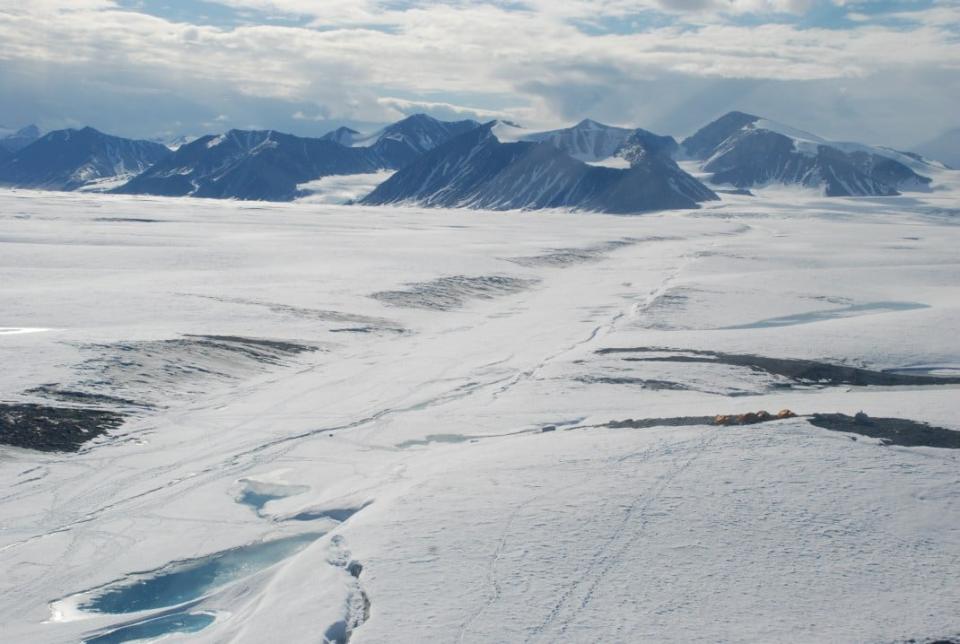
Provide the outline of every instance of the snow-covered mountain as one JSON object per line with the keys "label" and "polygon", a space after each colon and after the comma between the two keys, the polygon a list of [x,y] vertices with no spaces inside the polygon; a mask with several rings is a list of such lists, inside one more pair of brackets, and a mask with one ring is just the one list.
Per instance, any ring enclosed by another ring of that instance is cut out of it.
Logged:
{"label": "snow-covered mountain", "polygon": [[17,152],[40,138],[42,134],[39,128],[35,125],[28,125],[28,126],[15,130],[4,128],[0,128],[0,152],[4,151],[12,154]]}
{"label": "snow-covered mountain", "polygon": [[568,128],[530,134],[522,138],[527,141],[547,143],[565,152],[573,158],[583,161],[599,161],[613,156],[635,130],[606,125],[589,119],[585,119],[574,126]]}
{"label": "snow-covered mountain", "polygon": [[605,125],[589,119],[585,119],[576,125],[569,128],[530,134],[518,134],[512,139],[506,139],[500,135],[500,130],[495,131],[501,141],[517,140],[546,143],[566,153],[575,159],[594,165],[617,168],[626,168],[644,156],[650,154],[663,155],[670,159],[678,152],[679,146],[673,137],[658,135],[643,129],[631,129]]}
{"label": "snow-covered mountain", "polygon": [[222,135],[207,135],[181,147],[174,153],[116,190],[120,193],[281,201],[297,197],[297,185],[322,176],[373,172],[376,168],[363,152],[328,140],[304,138],[269,130],[259,131],[232,130]]}
{"label": "snow-covered mountain", "polygon": [[288,201],[302,195],[298,185],[329,176],[368,174],[403,167],[426,150],[460,132],[476,126],[472,121],[447,123],[422,115],[416,115],[392,125],[373,136],[363,137],[348,128],[339,128],[321,138],[305,138],[270,130],[260,131],[232,130],[222,135],[208,135],[183,146],[163,161],[116,190],[120,193],[278,201]]}
{"label": "snow-covered mountain", "polygon": [[624,159],[632,165],[651,155],[665,157],[671,160],[679,150],[679,145],[672,136],[659,135],[642,129],[634,129],[615,152],[616,157]]}
{"label": "snow-covered mountain", "polygon": [[350,145],[357,147],[366,148],[370,157],[383,169],[400,169],[424,153],[467,131],[477,128],[481,124],[472,120],[466,120],[451,122],[442,121],[423,114],[415,114],[388,126],[370,136],[354,138]]}
{"label": "snow-covered mountain", "polygon": [[105,134],[90,127],[80,129],[69,129],[50,132],[17,152],[0,164],[0,184],[20,187],[70,191],[116,179],[136,175],[171,153],[165,146],[149,141],[128,139]]}
{"label": "snow-covered mountain", "polygon": [[340,127],[320,137],[321,139],[326,140],[333,141],[342,145],[352,146],[355,142],[363,137],[362,133],[347,127]]}
{"label": "snow-covered mountain", "polygon": [[915,172],[914,168],[929,167],[923,159],[886,148],[877,148],[855,143],[836,142],[756,116],[740,112],[730,112],[701,129],[682,143],[687,156],[702,162],[702,170],[712,174],[712,182],[745,188],[773,183],[794,184],[823,189],[827,196],[898,195],[900,190],[925,189],[932,180]]}
{"label": "snow-covered mountain", "polygon": [[426,154],[382,184],[361,202],[367,204],[414,203],[426,206],[501,209],[573,208],[614,213],[633,213],[674,208],[696,208],[699,202],[718,198],[715,194],[698,181],[680,169],[666,154],[637,154],[636,162],[628,169],[593,166],[577,160],[550,144],[527,141],[503,142],[493,133],[499,123],[492,122],[458,137]]}
{"label": "snow-covered mountain", "polygon": [[183,135],[175,137],[171,140],[165,142],[165,145],[170,149],[174,151],[185,145],[194,141],[199,137],[192,135]]}

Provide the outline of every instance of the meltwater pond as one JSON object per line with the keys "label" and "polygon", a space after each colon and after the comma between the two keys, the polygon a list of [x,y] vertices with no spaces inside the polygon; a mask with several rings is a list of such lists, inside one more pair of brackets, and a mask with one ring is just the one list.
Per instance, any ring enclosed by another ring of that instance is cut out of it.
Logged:
{"label": "meltwater pond", "polygon": [[814,311],[785,316],[770,318],[746,324],[723,327],[728,330],[767,328],[797,325],[813,323],[827,320],[858,316],[873,313],[903,311],[930,308],[926,304],[911,302],[874,302],[833,309]]}
{"label": "meltwater pond", "polygon": [[138,641],[157,638],[169,634],[182,633],[186,634],[199,632],[214,622],[216,618],[212,613],[177,613],[135,623],[84,640],[84,644],[120,644],[125,642]]}
{"label": "meltwater pond", "polygon": [[236,500],[240,504],[247,505],[260,515],[265,505],[271,501],[277,500],[304,493],[309,490],[309,486],[299,485],[294,485],[247,479],[243,479],[244,488]]}
{"label": "meltwater pond", "polygon": [[123,614],[175,606],[201,598],[213,590],[261,571],[295,554],[320,537],[323,533],[308,533],[234,548],[200,558],[175,562],[155,571],[133,575],[95,590],[82,593],[77,607],[82,611],[112,614]]}

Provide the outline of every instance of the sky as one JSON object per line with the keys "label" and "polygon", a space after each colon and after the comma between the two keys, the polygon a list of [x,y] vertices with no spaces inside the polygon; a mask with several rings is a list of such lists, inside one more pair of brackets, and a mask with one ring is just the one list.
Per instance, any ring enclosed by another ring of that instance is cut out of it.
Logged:
{"label": "sky", "polygon": [[168,138],[241,129],[275,129],[302,135],[320,135],[341,124],[364,130],[420,111],[444,119],[509,119],[534,130],[569,125],[584,118],[683,136],[731,109],[747,111],[834,138],[910,148],[960,124],[960,0],[28,0],[0,0],[0,125],[13,128],[35,122],[46,130],[89,125],[110,133],[143,138]]}

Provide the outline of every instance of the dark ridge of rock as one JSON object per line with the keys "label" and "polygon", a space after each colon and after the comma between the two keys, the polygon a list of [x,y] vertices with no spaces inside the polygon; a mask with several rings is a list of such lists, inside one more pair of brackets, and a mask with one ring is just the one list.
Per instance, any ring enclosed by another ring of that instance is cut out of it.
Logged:
{"label": "dark ridge of rock", "polygon": [[303,319],[329,323],[357,325],[350,328],[365,328],[378,332],[385,332],[402,334],[408,332],[398,322],[389,319],[341,311],[300,307],[283,304],[240,298],[221,297],[197,294],[188,294],[189,296],[225,303],[265,307],[273,313]]}
{"label": "dark ridge of rock", "polygon": [[737,426],[750,425],[779,420],[783,420],[797,417],[795,413],[788,409],[784,409],[774,415],[764,410],[756,412],[749,412],[741,414],[717,415],[712,422],[716,425],[725,426]]}
{"label": "dark ridge of rock", "polygon": [[408,284],[408,289],[375,292],[370,296],[390,306],[447,311],[462,307],[471,299],[490,299],[515,293],[525,290],[536,284],[537,280],[519,278],[507,276],[470,276],[456,275],[439,278],[426,282]]}
{"label": "dark ridge of rock", "polygon": [[192,335],[188,334],[184,337],[191,338],[197,338],[203,341],[209,341],[220,344],[257,347],[285,354],[295,355],[300,353],[316,351],[316,347],[284,341],[244,337],[240,336],[222,335]]}
{"label": "dark ridge of rock", "polygon": [[657,391],[662,390],[689,390],[690,388],[686,385],[670,381],[632,377],[600,376],[579,376],[574,380],[587,384],[609,384],[638,385],[645,389]]}
{"label": "dark ridge of rock", "polygon": [[814,426],[833,431],[852,433],[879,439],[885,444],[910,447],[919,446],[953,449],[960,449],[960,432],[907,419],[871,417],[861,412],[853,416],[840,413],[815,414],[807,420]]}
{"label": "dark ridge of rock", "polygon": [[41,396],[47,398],[69,403],[93,405],[107,405],[117,407],[130,407],[149,408],[153,406],[145,403],[118,397],[76,390],[64,389],[57,383],[42,385],[26,390],[24,394]]}
{"label": "dark ridge of rock", "polygon": [[76,379],[62,387],[70,391],[136,402],[140,407],[162,406],[174,399],[190,398],[197,394],[209,393],[211,387],[224,386],[276,366],[287,364],[299,354],[321,350],[319,346],[286,341],[225,335],[186,335],[176,338],[81,345],[82,352],[90,356],[74,367]]}
{"label": "dark ridge of rock", "polygon": [[651,238],[642,239],[626,238],[597,244],[580,248],[556,248],[538,255],[506,258],[509,262],[528,267],[534,267],[545,266],[562,268],[583,263],[600,261],[607,254],[615,250],[644,241],[660,241],[668,238]]}
{"label": "dark ridge of rock", "polygon": [[99,217],[92,220],[96,222],[109,223],[161,223],[162,220],[144,218],[122,217]]}
{"label": "dark ridge of rock", "polygon": [[796,414],[789,410],[783,410],[775,415],[762,410],[757,412],[749,412],[744,414],[707,416],[691,416],[639,419],[627,418],[629,419],[610,421],[603,426],[611,428],[623,428],[638,429],[669,426],[697,426],[701,425],[732,426],[752,425],[762,423],[795,418]]}
{"label": "dark ridge of rock", "polygon": [[610,421],[603,426],[615,429],[625,428],[634,429],[641,429],[657,427],[674,426],[689,426],[710,425],[714,425],[714,417],[710,416],[684,416],[678,417],[639,419],[630,418],[622,420],[616,420]]}
{"label": "dark ridge of rock", "polygon": [[775,358],[746,354],[733,354],[709,351],[646,347],[632,348],[605,348],[595,352],[601,355],[624,353],[657,353],[674,352],[679,355],[655,356],[624,359],[630,361],[722,364],[747,368],[756,371],[784,377],[793,380],[796,384],[831,386],[847,385],[852,386],[908,386],[953,385],[960,384],[960,377],[942,377],[892,373],[810,360]]}
{"label": "dark ridge of rock", "polygon": [[34,404],[0,404],[0,444],[47,452],[76,452],[87,442],[123,424],[125,416],[117,412],[97,409],[46,406]]}

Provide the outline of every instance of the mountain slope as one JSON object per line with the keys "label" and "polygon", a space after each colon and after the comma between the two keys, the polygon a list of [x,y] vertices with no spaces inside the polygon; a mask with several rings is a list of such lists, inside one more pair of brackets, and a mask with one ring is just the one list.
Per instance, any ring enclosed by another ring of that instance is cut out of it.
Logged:
{"label": "mountain slope", "polygon": [[344,146],[329,140],[303,138],[271,131],[254,131],[232,130],[220,136],[208,135],[184,146],[159,163],[115,191],[121,193],[280,201],[294,199],[297,195],[297,185],[322,176],[373,172],[376,168],[361,150]]}
{"label": "mountain slope", "polygon": [[399,169],[405,166],[424,153],[466,132],[476,128],[481,124],[472,120],[449,122],[438,120],[423,114],[415,114],[391,125],[368,137],[353,140],[353,146],[366,148],[372,159],[383,169]]}
{"label": "mountain slope", "polygon": [[0,136],[0,149],[12,154],[17,152],[40,138],[41,132],[36,125],[30,125],[15,131],[8,131]]}
{"label": "mountain slope", "polygon": [[357,131],[347,127],[340,127],[320,137],[323,140],[333,141],[342,145],[350,146],[363,136]]}
{"label": "mountain slope", "polygon": [[596,161],[612,157],[635,130],[605,125],[589,119],[585,119],[573,127],[527,135],[522,138],[526,141],[547,143],[576,159],[583,161]]}
{"label": "mountain slope", "polygon": [[615,156],[625,159],[632,165],[644,158],[652,155],[672,159],[679,149],[679,145],[672,136],[658,135],[643,129],[637,129],[632,131],[615,152]]}
{"label": "mountain slope", "polygon": [[415,203],[425,206],[505,209],[574,208],[614,213],[631,213],[674,208],[697,208],[697,202],[717,198],[714,193],[684,172],[671,160],[662,155],[647,154],[630,170],[591,166],[571,157],[550,144],[525,141],[502,143],[493,133],[495,121],[462,135],[426,154],[382,184],[363,200],[363,204]]}
{"label": "mountain slope", "polygon": [[922,166],[922,161],[895,151],[852,143],[835,142],[752,115],[739,112],[731,112],[709,124],[683,142],[683,147],[688,156],[702,161],[702,169],[713,174],[711,182],[744,188],[772,183],[793,184],[823,189],[827,196],[898,195],[900,189],[924,189],[932,180],[916,173],[911,166]]}
{"label": "mountain slope", "polygon": [[154,142],[129,139],[108,135],[88,127],[80,130],[70,129],[51,132],[17,152],[0,165],[0,184],[10,185],[18,187],[58,190],[74,190],[103,180],[138,174],[171,153],[167,148]]}

